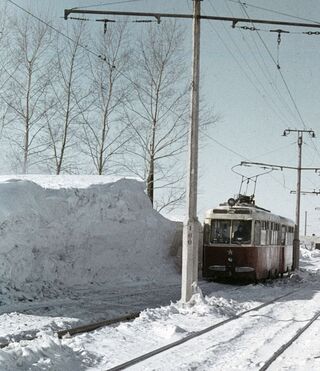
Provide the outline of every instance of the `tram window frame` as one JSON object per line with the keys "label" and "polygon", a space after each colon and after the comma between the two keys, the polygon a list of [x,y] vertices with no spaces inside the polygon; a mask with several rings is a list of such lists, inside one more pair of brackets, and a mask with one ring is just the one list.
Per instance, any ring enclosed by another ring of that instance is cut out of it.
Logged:
{"label": "tram window frame", "polygon": [[[213,244],[217,243],[218,244],[229,244],[230,242],[231,230],[231,224],[232,224],[230,219],[212,219],[211,222],[210,239],[210,243]],[[225,232],[225,228],[223,228],[223,232],[220,224],[225,223],[227,226],[226,230]]]}

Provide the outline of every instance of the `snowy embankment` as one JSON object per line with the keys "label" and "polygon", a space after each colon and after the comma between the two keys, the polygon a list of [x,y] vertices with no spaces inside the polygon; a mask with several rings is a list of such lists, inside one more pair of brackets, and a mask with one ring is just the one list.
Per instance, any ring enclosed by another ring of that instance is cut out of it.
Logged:
{"label": "snowy embankment", "polygon": [[103,283],[108,287],[137,282],[168,282],[177,280],[177,275],[172,258],[169,254],[175,231],[175,223],[168,221],[152,209],[150,202],[144,192],[144,184],[132,179],[111,180],[105,177],[71,177],[30,176],[17,179],[0,177],[0,279],[2,294],[18,289],[22,296],[31,293],[38,295],[59,289],[92,287]]}

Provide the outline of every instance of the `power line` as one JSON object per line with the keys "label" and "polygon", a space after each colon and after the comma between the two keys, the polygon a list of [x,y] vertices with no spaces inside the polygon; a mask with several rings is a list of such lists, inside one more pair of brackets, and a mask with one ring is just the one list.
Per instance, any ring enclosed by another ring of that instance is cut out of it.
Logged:
{"label": "power line", "polygon": [[220,142],[212,137],[208,134],[202,130],[200,130],[205,136],[217,144],[221,147],[243,159],[250,160],[245,156],[243,155],[229,147]]}
{"label": "power line", "polygon": [[[255,84],[247,73],[243,68],[240,63],[226,44],[222,38],[216,30],[211,25],[211,27],[217,34],[219,38],[233,58],[237,63],[250,83],[253,85],[261,96],[269,106],[274,113],[277,115],[286,127],[288,123],[288,120],[285,116],[281,109],[278,105],[278,101],[274,100],[273,95],[269,94],[263,83],[259,78],[248,62],[248,58],[244,56],[242,51],[238,44],[234,41],[232,37],[224,25],[223,25],[228,35],[239,54],[249,69],[251,73],[262,88],[264,95],[260,90]],[[260,64],[255,55],[251,49],[248,43],[247,44],[253,56],[261,70],[264,76],[269,83],[271,87],[275,92],[279,98],[279,103],[283,102],[282,103],[284,107],[291,116],[296,117],[288,104],[278,89],[273,82],[270,74],[266,66],[264,59],[261,54],[259,48],[254,39],[253,40],[258,52],[260,55],[262,60],[265,67],[266,73]],[[208,1],[214,11],[218,13],[213,5],[211,0]],[[275,107],[278,110],[276,112]],[[269,103],[268,98],[271,102]]]}
{"label": "power line", "polygon": [[[201,130],[202,133],[208,138],[217,144],[221,147],[230,152],[241,158],[246,160],[249,162],[251,162],[252,161],[242,154],[234,150],[226,145],[215,139],[206,133],[205,133]],[[280,184],[285,190],[289,190],[289,188],[285,186],[285,179],[283,174],[283,176],[284,182],[282,183],[271,174],[270,175],[276,183]]]}
{"label": "power line", "polygon": [[[273,100],[273,96],[269,94],[264,85],[260,80],[258,76],[252,68],[248,62],[247,58],[244,56],[242,51],[239,46],[234,40],[230,33],[227,29],[223,23],[223,26],[235,48],[236,48],[243,61],[248,68],[254,79],[251,78],[232,51],[228,46],[217,30],[213,26],[210,22],[209,24],[210,28],[216,33],[221,42],[240,68],[247,79],[257,91],[269,106],[276,116],[278,116],[283,123],[287,126],[287,120],[277,105],[277,103]],[[211,0],[208,1],[213,10],[217,13],[216,9],[213,5]],[[254,81],[256,80],[262,88],[263,92],[257,86]],[[270,104],[269,102],[266,98],[270,99]],[[275,108],[280,111],[278,113]],[[276,106],[274,109],[272,105]]]}
{"label": "power line", "polygon": [[[274,64],[275,64],[280,75],[284,85],[287,91],[295,109],[303,126],[306,131],[307,127],[295,100],[293,96],[285,78],[281,70],[281,69],[277,63],[265,42],[258,31],[256,31],[260,39],[268,53],[272,60]],[[243,11],[251,22],[254,27],[254,23],[250,18],[250,17],[248,13],[243,5],[240,0],[238,0],[238,3],[241,4]],[[319,150],[314,142],[312,142],[315,150],[318,154],[318,155],[320,159],[320,154]]]}
{"label": "power line", "polygon": [[[278,71],[289,95],[292,102],[305,129],[306,129],[306,125],[295,101],[292,94],[281,70],[279,67],[277,62],[273,56],[270,50],[261,36],[258,30],[256,30],[256,32],[259,38],[267,52],[270,57],[277,68]],[[248,18],[250,21],[251,19],[248,13],[241,2],[239,0],[239,4],[241,4],[242,9],[244,13]],[[254,27],[254,23],[252,20],[251,22]]]}
{"label": "power line", "polygon": [[[92,55],[98,58],[104,62],[110,67],[117,70],[119,74],[120,75],[126,79],[135,86],[143,91],[148,94],[149,94],[149,92],[123,72],[118,69],[118,68],[107,61],[106,57],[103,56],[97,53],[90,49],[86,46],[81,44],[82,43],[78,43],[78,45]],[[74,40],[69,36],[50,24],[21,6],[16,3],[12,0],[6,0],[10,3],[18,8],[22,11],[39,21],[41,23],[45,25],[50,28],[63,37],[67,39],[73,43],[75,43],[75,40]],[[178,114],[172,110],[170,108],[170,111],[178,116]],[[137,1],[139,0],[134,0]]]}
{"label": "power line", "polygon": [[[247,43],[249,49],[265,77],[268,82],[270,79],[270,84],[272,88],[275,92],[279,99],[282,103],[284,107],[287,111],[294,119],[295,115],[290,107],[287,102],[282,95],[276,84],[274,84],[272,77],[266,64],[265,59],[262,55],[255,39],[251,33],[252,39],[253,41],[257,51],[261,58],[263,66],[260,64],[255,54],[251,49],[250,45]],[[254,31],[259,31],[259,30],[254,27]],[[242,30],[240,34],[243,34]],[[228,5],[227,3],[228,8],[230,9]],[[246,41],[245,37],[244,40]],[[287,122],[286,125],[287,127]]]}
{"label": "power line", "polygon": [[91,8],[93,7],[106,6],[114,5],[118,4],[122,4],[136,2],[141,1],[143,0],[125,0],[121,1],[118,1],[105,3],[101,3],[97,4],[84,6],[78,7],[74,7],[73,9]]}
{"label": "power line", "polygon": [[227,0],[227,1],[238,4],[239,5],[247,7],[250,7],[262,10],[276,14],[283,15],[291,18],[296,19],[302,20],[315,23],[316,24],[320,24],[320,22],[318,21],[313,20],[286,13],[278,11],[271,9],[258,6],[245,2],[239,2],[239,0]]}

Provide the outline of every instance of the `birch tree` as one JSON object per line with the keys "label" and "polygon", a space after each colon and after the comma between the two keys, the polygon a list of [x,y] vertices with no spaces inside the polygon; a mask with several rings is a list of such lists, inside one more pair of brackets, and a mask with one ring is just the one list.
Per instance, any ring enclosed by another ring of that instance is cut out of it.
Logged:
{"label": "birch tree", "polygon": [[130,48],[127,28],[125,23],[113,25],[106,30],[94,44],[95,49],[100,58],[94,56],[90,58],[90,63],[89,68],[92,81],[91,90],[93,98],[93,104],[87,115],[83,114],[84,121],[82,142],[84,150],[91,160],[96,173],[100,175],[111,172],[114,164],[113,159],[122,152],[123,146],[128,140],[126,133],[126,127],[123,123],[122,117],[123,105],[125,99],[129,94],[128,80],[123,76],[124,72],[129,68],[130,52]]}
{"label": "birch tree", "polygon": [[[129,154],[124,165],[128,171],[146,181],[148,195],[154,207],[159,210],[173,208],[184,201],[185,189],[185,167],[186,161],[184,156],[187,148],[187,139],[189,126],[190,86],[191,57],[186,55],[184,40],[185,29],[173,21],[167,21],[155,26],[150,26],[148,30],[142,34],[135,53],[134,74],[135,83],[133,85],[135,99],[127,103],[126,120],[129,126],[131,138],[130,145],[126,148]],[[209,109],[201,109],[201,124],[202,128],[215,122],[217,118],[211,114]]]}
{"label": "birch tree", "polygon": [[86,73],[86,62],[87,54],[82,45],[85,44],[86,30],[83,22],[74,24],[69,33],[69,39],[58,37],[56,41],[54,62],[52,72],[55,77],[50,82],[50,106],[53,106],[52,110],[47,112],[46,119],[50,154],[49,159],[49,169],[53,167],[54,173],[59,174],[63,171],[69,172],[73,172],[79,157],[78,147],[79,133],[81,129],[82,114],[90,105],[88,98],[91,93],[87,86],[88,82],[85,77]]}
{"label": "birch tree", "polygon": [[[160,204],[155,204],[155,189],[166,188],[173,190],[183,177],[183,172],[179,171],[176,166],[179,161],[179,155],[185,150],[187,129],[189,101],[189,87],[186,72],[187,68],[183,46],[184,38],[184,29],[173,22],[165,22],[158,26],[148,28],[148,32],[144,32],[138,43],[138,47],[135,54],[134,69],[135,84],[133,85],[135,97],[133,101],[127,102],[126,119],[129,125],[132,140],[127,149],[132,161],[127,158],[126,169],[132,173],[146,180],[147,186],[147,193],[153,205],[160,209]],[[168,193],[167,201],[162,200],[162,204],[174,203],[183,197],[183,188],[178,192]]]}
{"label": "birch tree", "polygon": [[46,146],[40,138],[43,133],[45,125],[44,117],[49,108],[47,105],[46,98],[47,90],[50,80],[50,53],[48,53],[51,43],[51,37],[50,28],[44,24],[37,21],[32,18],[27,16],[18,18],[12,18],[10,24],[10,33],[8,37],[6,52],[3,58],[7,62],[2,64],[10,78],[5,87],[1,93],[1,97],[9,111],[7,117],[11,125],[7,125],[6,136],[7,136],[18,164],[17,172],[27,173],[30,167],[39,161],[39,155],[46,150]]}

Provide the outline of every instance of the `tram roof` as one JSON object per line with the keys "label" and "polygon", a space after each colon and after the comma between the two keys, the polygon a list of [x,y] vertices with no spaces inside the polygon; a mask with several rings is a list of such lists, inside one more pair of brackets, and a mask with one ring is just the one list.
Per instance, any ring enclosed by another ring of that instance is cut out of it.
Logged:
{"label": "tram roof", "polygon": [[207,210],[204,218],[215,219],[258,219],[277,222],[282,223],[290,224],[294,225],[294,222],[290,219],[272,213],[268,210],[252,204],[241,204],[230,206],[226,203],[224,204],[220,204],[217,208]]}

